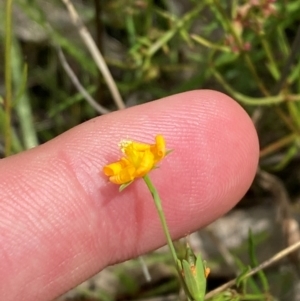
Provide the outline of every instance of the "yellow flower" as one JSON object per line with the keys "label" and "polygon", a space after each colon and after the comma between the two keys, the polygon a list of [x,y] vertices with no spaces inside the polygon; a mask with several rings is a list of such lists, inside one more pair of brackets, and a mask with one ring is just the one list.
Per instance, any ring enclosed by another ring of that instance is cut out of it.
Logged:
{"label": "yellow flower", "polygon": [[164,137],[161,135],[157,135],[155,138],[155,144],[149,144],[137,142],[129,140],[122,140],[119,145],[121,150],[125,156],[120,159],[119,161],[106,165],[103,169],[104,174],[109,177],[109,179],[112,183],[119,184],[124,184],[128,183],[132,181],[136,178],[139,178],[144,176],[155,167],[157,163],[165,157],[166,153],[166,146]]}

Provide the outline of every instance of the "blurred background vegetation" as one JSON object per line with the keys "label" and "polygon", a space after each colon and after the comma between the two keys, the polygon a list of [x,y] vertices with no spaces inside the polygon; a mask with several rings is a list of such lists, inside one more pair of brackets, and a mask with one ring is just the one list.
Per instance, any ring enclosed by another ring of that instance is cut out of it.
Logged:
{"label": "blurred background vegetation", "polygon": [[[298,220],[300,195],[299,183],[300,179],[299,149],[300,145],[300,2],[296,0],[202,0],[116,0],[72,1],[82,22],[86,26],[112,75],[112,82],[108,89],[109,75],[99,70],[95,56],[90,53],[92,42],[82,38],[81,31],[83,27],[74,25],[66,5],[67,1],[51,0],[1,0],[0,5],[0,18],[6,25],[0,27],[0,53],[5,54],[0,56],[0,152],[2,157],[34,147],[93,117],[126,107],[132,106],[184,91],[203,88],[219,90],[231,96],[242,105],[252,118],[259,135],[261,147],[260,167],[255,182],[245,198],[232,212],[210,228],[196,235],[194,243],[205,254],[212,268],[212,275],[209,280],[209,289],[237,275],[248,265],[256,266],[252,251],[249,262],[245,257],[255,241],[258,260],[263,260],[299,240]],[[179,286],[170,264],[170,257],[163,250],[145,257],[145,261],[152,275],[152,282],[142,281],[139,274],[142,269],[139,261],[132,261],[102,273],[101,279],[106,279],[102,284],[95,278],[71,294],[65,296],[60,300],[116,300],[152,298],[163,300],[176,300]],[[299,283],[298,254],[294,254],[267,274],[268,283],[260,278],[249,280],[250,285],[218,295],[214,300],[300,300]],[[248,233],[249,226],[253,231],[250,243]],[[107,279],[113,279],[113,285],[105,283]]]}

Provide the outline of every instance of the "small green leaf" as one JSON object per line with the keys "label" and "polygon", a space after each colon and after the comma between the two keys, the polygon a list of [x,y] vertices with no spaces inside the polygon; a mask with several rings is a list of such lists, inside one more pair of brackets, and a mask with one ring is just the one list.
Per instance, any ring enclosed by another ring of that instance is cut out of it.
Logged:
{"label": "small green leaf", "polygon": [[119,190],[119,192],[121,192],[130,185],[133,181],[129,181],[131,182],[128,182],[124,184],[120,185]]}
{"label": "small green leaf", "polygon": [[[258,266],[259,265],[258,260],[256,256],[255,248],[255,244],[253,235],[251,229],[249,229],[248,241],[249,245],[249,254],[251,262],[251,267],[253,268]],[[257,274],[260,281],[265,292],[268,292],[269,290],[269,286],[267,278],[263,270],[260,270]]]}
{"label": "small green leaf", "polygon": [[181,265],[177,265],[182,266],[183,278],[189,294],[194,301],[203,301],[205,296],[206,288],[206,268],[205,263],[202,259],[201,254],[196,257],[191,248],[187,245],[186,254],[186,259],[181,260]]}
{"label": "small green leaf", "polygon": [[21,80],[21,82],[17,92],[14,100],[13,105],[14,106],[18,105],[19,101],[23,95],[25,91],[27,82],[28,72],[28,68],[27,64],[24,64]]}
{"label": "small green leaf", "polygon": [[244,267],[241,273],[241,275],[240,273],[236,279],[236,285],[238,288],[241,284],[241,283],[245,278],[245,277],[251,269],[249,266],[248,267]]}
{"label": "small green leaf", "polygon": [[173,152],[175,150],[171,149],[169,150],[167,150],[165,154],[165,156],[166,156]]}
{"label": "small green leaf", "polygon": [[198,290],[197,283],[195,277],[192,272],[190,264],[185,260],[183,260],[182,263],[183,266],[184,280],[190,294],[193,299],[193,300],[197,300],[201,301],[198,298]]}
{"label": "small green leaf", "polygon": [[183,266],[182,265],[181,260],[177,259],[177,265],[179,270],[182,271],[183,270]]}

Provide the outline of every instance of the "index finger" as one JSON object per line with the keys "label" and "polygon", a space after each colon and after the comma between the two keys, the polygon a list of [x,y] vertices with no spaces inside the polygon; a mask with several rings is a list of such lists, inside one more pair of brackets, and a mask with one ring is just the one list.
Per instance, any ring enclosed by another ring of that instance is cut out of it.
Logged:
{"label": "index finger", "polygon": [[117,186],[109,182],[102,172],[103,166],[119,158],[120,154],[117,145],[120,139],[129,137],[144,142],[150,142],[157,133],[163,134],[169,147],[175,151],[163,161],[160,168],[151,172],[151,177],[161,195],[165,213],[173,238],[177,238],[206,225],[233,207],[244,194],[250,185],[255,173],[258,157],[258,143],[256,134],[250,119],[241,107],[226,95],[211,91],[193,91],[172,96],[161,100],[114,113],[91,120],[71,130],[43,145],[27,152],[2,160],[0,166],[0,239],[1,243],[0,258],[0,296],[6,300],[50,300],[91,276],[107,265],[130,258],[163,245],[166,241],[150,195],[142,181],[137,181],[120,194]]}

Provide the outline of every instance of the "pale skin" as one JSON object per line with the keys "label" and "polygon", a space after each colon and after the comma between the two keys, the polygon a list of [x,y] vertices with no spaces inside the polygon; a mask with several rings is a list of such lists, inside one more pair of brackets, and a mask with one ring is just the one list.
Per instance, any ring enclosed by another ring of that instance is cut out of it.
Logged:
{"label": "pale skin", "polygon": [[176,239],[207,225],[231,209],[242,197],[250,186],[256,171],[259,151],[257,135],[250,119],[241,107],[228,96],[214,91],[203,90],[184,93],[93,119],[36,148],[0,161],[0,299],[8,301],[51,300],[75,286],[107,266],[139,255],[164,245],[165,239],[150,193],[140,179],[119,194],[117,185],[108,182],[102,171],[104,165],[119,159],[120,155],[117,145],[120,140],[126,138],[152,143],[156,134],[163,134],[169,147],[175,150],[160,163],[161,167],[151,172],[150,176],[160,194],[172,237]]}

